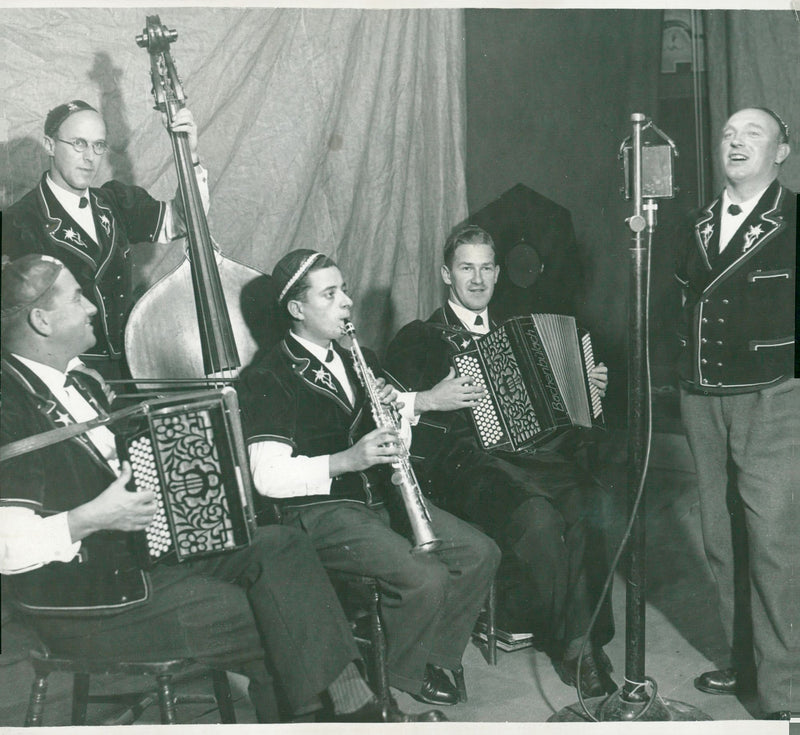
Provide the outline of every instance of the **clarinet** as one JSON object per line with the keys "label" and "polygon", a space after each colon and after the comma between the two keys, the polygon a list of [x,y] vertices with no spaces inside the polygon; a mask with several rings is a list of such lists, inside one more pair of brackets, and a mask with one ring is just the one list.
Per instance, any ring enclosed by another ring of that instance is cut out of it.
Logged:
{"label": "clarinet", "polygon": [[[415,544],[411,552],[427,552],[435,549],[442,543],[435,536],[429,511],[412,466],[408,449],[403,441],[399,442],[400,457],[392,465],[394,471],[391,478],[392,483],[399,488],[410,523]],[[367,393],[370,403],[373,417],[378,428],[388,428],[399,431],[400,427],[400,417],[396,407],[386,407],[380,400],[379,391],[374,373],[367,365],[355,335],[355,328],[352,322],[345,322],[344,331],[351,339],[351,351],[356,372]]]}

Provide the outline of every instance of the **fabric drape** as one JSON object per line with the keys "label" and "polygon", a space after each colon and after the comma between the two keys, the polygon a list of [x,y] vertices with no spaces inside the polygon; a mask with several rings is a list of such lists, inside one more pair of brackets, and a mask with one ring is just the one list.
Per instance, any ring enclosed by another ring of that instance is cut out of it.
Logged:
{"label": "fabric drape", "polygon": [[[399,326],[434,309],[439,297],[438,268],[441,246],[448,230],[466,216],[463,11],[456,10],[358,10],[170,7],[160,10],[161,22],[179,32],[171,51],[199,128],[201,157],[210,174],[210,230],[225,254],[268,273],[283,254],[297,247],[312,247],[333,256],[343,268],[356,305],[354,316],[364,343],[380,349]],[[6,207],[32,187],[48,163],[41,144],[43,119],[50,108],[76,97],[100,108],[107,122],[110,150],[95,183],[113,178],[143,186],[159,198],[172,198],[176,180],[169,141],[150,94],[149,55],[134,42],[145,26],[145,8],[33,8],[1,11],[0,42],[4,50],[1,121],[6,133],[0,154],[5,173],[0,205]],[[180,248],[159,246],[142,249],[136,263],[146,286],[180,260]]]}
{"label": "fabric drape", "polygon": [[[790,10],[744,10],[706,11],[705,23],[707,38],[709,101],[712,144],[716,145],[719,140],[719,133],[729,115],[738,109],[748,106],[763,106],[775,110],[789,126],[792,143],[795,151],[782,165],[781,181],[794,191],[800,190],[800,156],[797,151],[800,126],[800,29],[795,11]],[[718,165],[714,172],[714,192],[720,191],[724,183]]]}

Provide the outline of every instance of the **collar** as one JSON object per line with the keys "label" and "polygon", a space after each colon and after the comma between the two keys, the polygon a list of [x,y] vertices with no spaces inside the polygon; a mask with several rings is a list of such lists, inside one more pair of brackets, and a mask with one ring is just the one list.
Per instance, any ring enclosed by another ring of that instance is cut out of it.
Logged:
{"label": "collar", "polygon": [[483,319],[484,327],[488,329],[489,325],[488,307],[482,311],[476,313],[449,299],[448,304],[454,313],[467,329],[473,331],[475,319],[480,315]]}
{"label": "collar", "polygon": [[70,212],[79,209],[80,199],[85,196],[88,200],[89,188],[85,189],[81,194],[76,194],[63,188],[54,182],[51,177],[48,171],[45,176],[45,181],[49,189],[66,210]]}
{"label": "collar", "polygon": [[[327,348],[320,347],[319,345],[301,337],[294,332],[290,330],[291,337],[295,340],[322,363],[326,363],[327,354],[329,349],[333,349],[333,343],[331,342]],[[333,354],[336,354],[335,349]]]}
{"label": "collar", "polygon": [[[740,218],[742,222],[747,218],[758,203],[761,198],[770,186],[772,182],[751,197],[744,201],[735,203],[741,208],[742,212],[735,217]],[[729,204],[733,203],[726,188],[723,190],[721,206],[721,212],[723,217],[731,216],[727,211]]]}
{"label": "collar", "polygon": [[76,357],[70,360],[67,366],[67,371],[63,372],[46,364],[27,358],[15,353],[11,353],[15,358],[35,374],[47,387],[51,392],[56,393],[63,391],[67,374],[71,370],[79,366],[83,365],[82,361]]}

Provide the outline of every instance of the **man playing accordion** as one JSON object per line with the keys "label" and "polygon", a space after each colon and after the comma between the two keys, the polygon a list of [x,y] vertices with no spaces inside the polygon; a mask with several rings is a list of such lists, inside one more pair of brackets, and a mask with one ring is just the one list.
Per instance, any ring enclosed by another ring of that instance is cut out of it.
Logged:
{"label": "man playing accordion", "polygon": [[[564,449],[570,441],[564,434],[533,450],[516,454],[484,451],[475,435],[469,411],[484,394],[467,375],[458,377],[450,366],[451,355],[469,348],[494,326],[489,305],[499,273],[492,237],[479,227],[469,225],[455,229],[446,242],[441,275],[449,290],[448,302],[425,322],[417,320],[403,327],[389,346],[386,359],[387,371],[407,390],[425,391],[432,388],[452,394],[455,410],[426,412],[415,429],[411,454],[422,459],[417,466],[421,481],[427,483],[435,500],[453,513],[480,526],[499,544],[504,555],[498,580],[498,623],[501,628],[531,632],[551,657],[562,681],[573,686],[578,679],[577,660],[592,610],[587,544],[592,533],[591,480]],[[610,639],[611,631],[600,634],[584,655],[580,675],[581,691],[588,696],[599,696],[616,688],[608,675],[611,665],[600,646]],[[607,384],[607,369],[602,363],[588,374],[589,382],[603,395]]]}
{"label": "man playing accordion", "polygon": [[[236,551],[177,564],[161,563],[145,571],[132,550],[131,535],[149,526],[157,506],[153,491],[128,492],[131,465],[118,462],[114,434],[105,425],[0,463],[0,570],[6,578],[12,604],[55,655],[138,661],[191,658],[214,668],[238,672],[249,678],[249,692],[259,722],[278,721],[279,713],[271,672],[275,671],[292,714],[308,714],[322,707],[319,695],[327,690],[334,709],[328,718],[337,721],[383,721],[382,708],[354,665],[360,655],[331,585],[304,533],[278,525],[258,528],[249,545]],[[5,445],[71,424],[92,420],[109,408],[103,379],[85,372],[76,358],[96,342],[92,321],[97,312],[68,268],[52,256],[31,254],[11,262],[3,268],[2,311],[2,405],[0,442]],[[390,713],[391,721],[415,721],[424,717],[405,715],[398,710]]]}

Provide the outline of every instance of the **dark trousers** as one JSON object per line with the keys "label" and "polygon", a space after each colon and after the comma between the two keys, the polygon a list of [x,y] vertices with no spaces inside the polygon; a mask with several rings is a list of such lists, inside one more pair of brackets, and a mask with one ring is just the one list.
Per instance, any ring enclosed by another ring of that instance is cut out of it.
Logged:
{"label": "dark trousers", "polygon": [[391,529],[389,515],[385,509],[371,509],[360,503],[341,501],[285,510],[284,521],[308,532],[324,567],[376,577],[380,585],[382,613],[387,640],[390,685],[415,694],[421,689],[425,666],[429,663],[452,669],[458,666],[499,562],[499,550],[489,538],[464,522],[429,504],[433,528],[442,545],[435,551],[411,554],[411,542]]}
{"label": "dark trousers", "polygon": [[92,617],[30,617],[38,633],[56,654],[140,660],[188,657],[212,667],[241,673],[250,679],[250,694],[260,722],[278,721],[278,713],[270,672],[274,672],[293,711],[300,708],[324,690],[358,654],[347,622],[328,579],[306,537],[293,529],[280,526],[259,527],[250,548],[200,561],[155,566],[151,574],[153,588],[150,600],[143,606],[117,615]]}
{"label": "dark trousers", "polygon": [[754,393],[726,396],[709,396],[681,391],[682,418],[696,465],[704,547],[717,587],[722,624],[730,646],[734,648],[737,573],[732,520],[728,499],[729,479],[733,480],[744,517],[749,573],[752,631],[760,706],[767,712],[782,710],[800,711],[800,380],[794,379]]}
{"label": "dark trousers", "polygon": [[[501,627],[520,632],[532,632],[551,656],[560,657],[566,644],[586,634],[598,591],[607,572],[605,543],[599,503],[593,502],[591,478],[574,460],[556,451],[539,451],[530,455],[499,456],[475,449],[462,450],[453,456],[454,462],[445,460],[439,463],[447,470],[436,482],[447,509],[467,520],[479,524],[499,545],[503,554],[498,581],[498,620]],[[608,603],[601,614],[593,641],[604,645],[613,635],[613,617]]]}

